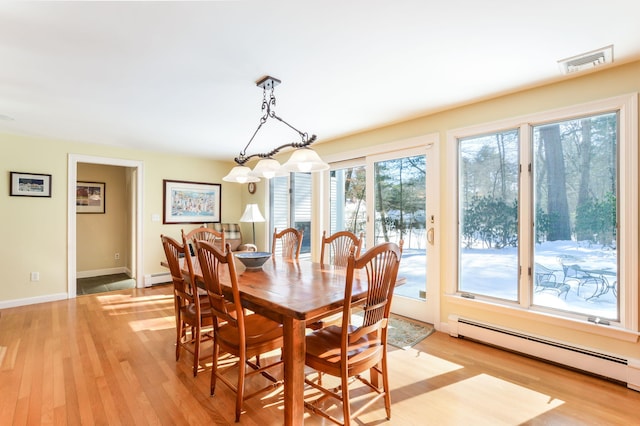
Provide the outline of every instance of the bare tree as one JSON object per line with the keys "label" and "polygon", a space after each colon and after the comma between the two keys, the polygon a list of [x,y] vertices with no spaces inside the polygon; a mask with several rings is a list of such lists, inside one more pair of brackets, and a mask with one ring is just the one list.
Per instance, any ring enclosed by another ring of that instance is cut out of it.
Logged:
{"label": "bare tree", "polygon": [[566,175],[563,151],[560,135],[560,128],[558,124],[540,127],[540,138],[544,147],[546,172],[547,170],[546,181],[548,193],[547,204],[547,212],[549,215],[549,227],[547,235],[547,241],[566,240],[571,240],[571,233],[566,184]]}
{"label": "bare tree", "polygon": [[[579,162],[580,166],[579,171],[580,175],[576,207],[576,211],[584,210],[590,201],[590,181],[591,159],[592,144],[591,135],[591,119],[584,119],[580,121],[581,127],[581,141],[579,145]],[[588,229],[577,227],[576,232],[577,241],[592,239],[592,235],[589,235]]]}

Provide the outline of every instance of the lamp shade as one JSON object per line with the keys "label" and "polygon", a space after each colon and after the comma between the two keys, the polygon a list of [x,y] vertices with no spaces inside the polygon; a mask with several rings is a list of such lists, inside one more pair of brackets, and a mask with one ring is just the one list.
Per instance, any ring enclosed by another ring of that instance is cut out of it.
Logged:
{"label": "lamp shade", "polygon": [[290,158],[282,167],[284,169],[291,172],[316,172],[329,169],[329,165],[323,161],[315,151],[309,148],[301,148],[294,151]]}
{"label": "lamp shade", "polygon": [[258,182],[261,180],[257,177],[252,175],[252,172],[250,168],[245,166],[236,166],[231,169],[228,175],[224,176],[221,180],[228,182],[243,183],[254,182]]}
{"label": "lamp shade", "polygon": [[278,176],[285,176],[289,173],[281,168],[282,167],[278,161],[274,159],[270,158],[263,158],[257,163],[252,172],[252,176],[263,177],[269,179]]}
{"label": "lamp shade", "polygon": [[265,222],[265,219],[261,213],[257,204],[247,204],[244,212],[240,219],[240,222]]}

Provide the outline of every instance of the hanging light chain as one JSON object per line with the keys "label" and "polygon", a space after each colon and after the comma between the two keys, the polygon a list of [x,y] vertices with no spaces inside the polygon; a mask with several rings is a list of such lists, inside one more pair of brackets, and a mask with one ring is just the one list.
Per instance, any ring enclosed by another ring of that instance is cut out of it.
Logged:
{"label": "hanging light chain", "polygon": [[[316,140],[316,135],[308,136],[308,133],[302,132],[278,116],[275,112],[276,99],[274,92],[275,85],[281,82],[270,77],[265,78],[256,84],[263,88],[262,110],[264,113],[260,119],[259,124],[248,142],[244,148],[234,160],[237,164],[242,166],[253,157],[266,158],[270,158],[281,150],[287,147],[298,148],[303,148],[308,146]],[[259,153],[246,156],[246,152],[250,145],[261,128],[263,124],[267,123],[268,118],[274,118],[287,126],[299,134],[302,142],[294,142],[282,145],[266,153]],[[267,88],[270,88],[270,95],[267,101]]]}

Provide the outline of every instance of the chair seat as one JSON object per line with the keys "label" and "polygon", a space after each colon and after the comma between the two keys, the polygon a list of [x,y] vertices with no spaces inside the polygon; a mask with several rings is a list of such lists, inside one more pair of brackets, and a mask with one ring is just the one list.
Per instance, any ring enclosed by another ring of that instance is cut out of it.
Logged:
{"label": "chair seat", "polygon": [[[247,352],[247,356],[250,357],[257,353],[263,353],[274,349],[281,348],[283,344],[283,332],[281,324],[278,323],[257,314],[245,315],[245,328]],[[240,337],[237,328],[228,323],[219,326],[216,336],[219,344],[237,353],[240,349]]]}
{"label": "chair seat", "polygon": [[[208,300],[206,304],[201,301],[201,309],[202,325],[211,325],[212,323],[213,315],[210,309],[210,304],[209,306]],[[196,319],[196,308],[194,304],[190,304],[182,307],[181,310],[182,314],[187,318],[192,319]]]}
{"label": "chair seat", "polygon": [[[342,326],[331,325],[307,335],[306,340],[306,364],[315,369],[321,365],[323,366],[320,370],[333,375],[340,376],[341,348],[341,340]],[[365,335],[348,346],[347,357],[349,360],[350,370],[353,368],[362,371],[377,363],[380,358],[380,353],[383,349],[380,338],[377,332]],[[355,331],[358,327],[350,325],[350,332]]]}

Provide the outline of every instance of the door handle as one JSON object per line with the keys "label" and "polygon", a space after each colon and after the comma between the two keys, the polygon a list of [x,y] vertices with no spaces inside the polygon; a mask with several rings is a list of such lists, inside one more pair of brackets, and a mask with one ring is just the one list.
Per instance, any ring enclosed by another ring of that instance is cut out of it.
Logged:
{"label": "door handle", "polygon": [[427,232],[427,240],[429,244],[434,245],[434,229],[432,226]]}

